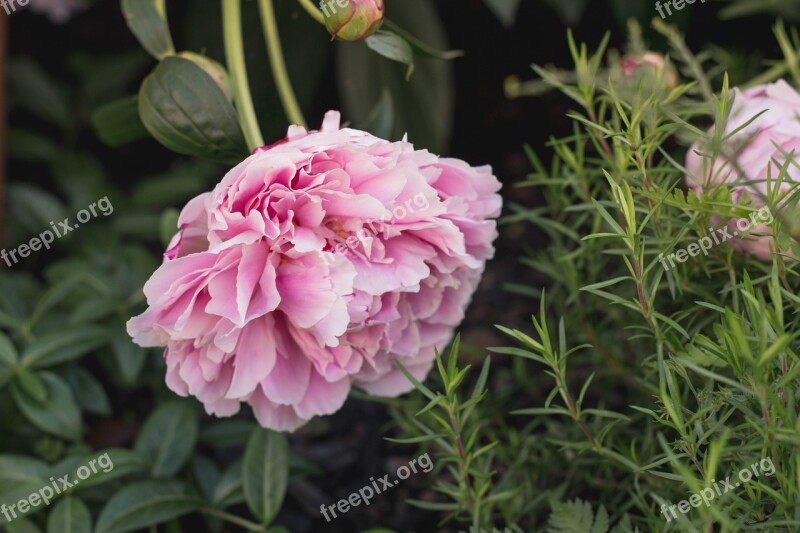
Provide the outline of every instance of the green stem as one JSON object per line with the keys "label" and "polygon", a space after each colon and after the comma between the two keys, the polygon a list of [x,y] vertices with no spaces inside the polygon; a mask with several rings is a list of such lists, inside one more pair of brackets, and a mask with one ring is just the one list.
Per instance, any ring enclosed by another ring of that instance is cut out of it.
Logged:
{"label": "green stem", "polygon": [[313,18],[319,23],[324,25],[325,21],[323,13],[317,8],[311,0],[298,0],[300,4],[311,17]]}
{"label": "green stem", "polygon": [[[211,516],[216,517],[237,525],[248,531],[257,531],[259,532],[267,530],[265,525],[258,524],[220,510],[208,507],[205,507],[198,510],[202,513]],[[222,0],[227,2],[230,0]]]}
{"label": "green stem", "polygon": [[259,4],[270,63],[272,72],[286,115],[290,122],[306,127],[306,124],[289,78],[281,44],[272,0],[259,0]]}
{"label": "green stem", "polygon": [[259,128],[250,91],[244,54],[241,25],[241,5],[240,0],[221,0],[222,6],[223,29],[226,58],[233,88],[235,103],[244,135],[250,149],[254,149],[264,145],[262,134]]}

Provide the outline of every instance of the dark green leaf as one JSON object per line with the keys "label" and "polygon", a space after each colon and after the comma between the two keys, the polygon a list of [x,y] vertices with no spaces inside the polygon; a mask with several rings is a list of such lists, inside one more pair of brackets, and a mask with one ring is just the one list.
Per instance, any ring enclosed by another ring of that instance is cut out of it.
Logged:
{"label": "dark green leaf", "polygon": [[71,496],[67,496],[54,505],[53,509],[48,518],[47,527],[47,533],[91,533],[92,520],[90,512],[86,505],[78,498]]}
{"label": "dark green leaf", "polygon": [[18,367],[16,371],[14,379],[14,385],[22,392],[31,398],[36,402],[40,404],[44,404],[48,398],[47,388],[42,380],[38,375],[23,367]]}
{"label": "dark green leaf", "polygon": [[169,479],[140,481],[127,486],[115,494],[103,509],[98,519],[96,533],[123,533],[142,529],[174,519],[194,511],[202,505],[202,501],[185,482]]}
{"label": "dark green leaf", "polygon": [[146,350],[136,345],[126,336],[121,336],[114,339],[112,343],[114,359],[119,370],[121,380],[126,384],[131,384],[135,383],[146,361]]}
{"label": "dark green leaf", "polygon": [[5,526],[7,533],[40,533],[41,531],[37,525],[29,519],[20,517],[12,522]]}
{"label": "dark green leaf", "polygon": [[72,440],[78,440],[81,435],[81,414],[69,387],[63,380],[54,374],[47,372],[43,372],[39,374],[47,390],[47,400],[43,403],[39,402],[18,385],[19,381],[15,379],[12,388],[12,394],[17,405],[28,420],[35,426],[43,431],[50,433]]}
{"label": "dark green leaf", "polygon": [[48,161],[56,157],[59,149],[56,143],[48,137],[38,132],[23,129],[9,128],[7,149],[10,157],[37,162]]}
{"label": "dark green leaf", "polygon": [[253,432],[248,442],[244,457],[243,470],[244,493],[248,506],[253,514],[264,523],[269,524],[279,512],[288,487],[289,467],[289,447],[287,437],[283,434],[257,427]]}
{"label": "dark green leaf", "polygon": [[381,30],[370,36],[365,40],[368,47],[380,55],[389,59],[405,64],[409,66],[406,76],[408,79],[413,71],[414,61],[414,55],[410,45],[407,41],[395,33],[385,30]]}
{"label": "dark green leaf", "polygon": [[67,130],[72,126],[73,121],[69,105],[64,93],[60,90],[58,85],[41,66],[28,57],[16,59],[10,63],[9,68],[8,79],[11,89],[12,102],[25,107],[29,111],[46,121]]}
{"label": "dark green leaf", "polygon": [[89,372],[82,367],[75,367],[69,370],[68,379],[78,403],[82,409],[90,413],[105,416],[111,416],[111,405],[102,384]]}
{"label": "dark green leaf", "polygon": [[110,147],[119,147],[141,139],[148,138],[149,133],[140,119],[138,109],[138,97],[134,96],[108,103],[95,110],[91,117],[92,126],[100,140]]}
{"label": "dark green leaf", "polygon": [[242,476],[242,461],[236,461],[225,470],[217,482],[213,490],[212,501],[215,506],[221,508],[225,508],[245,502],[245,500]]}
{"label": "dark green leaf", "polygon": [[121,5],[127,25],[137,38],[142,46],[153,56],[157,59],[162,59],[167,56],[175,53],[174,47],[166,18],[165,0],[122,0]]}
{"label": "dark green leaf", "polygon": [[196,444],[198,431],[198,416],[195,404],[189,401],[173,401],[158,408],[146,421],[136,441],[134,449],[137,453],[151,462],[152,466],[151,473],[153,477],[170,477],[178,473],[187,462],[194,450]]}
{"label": "dark green leaf", "polygon": [[40,484],[45,483],[48,477],[48,468],[47,464],[40,460],[25,456],[19,455],[0,455],[0,492],[12,486],[27,484]]}
{"label": "dark green leaf", "polygon": [[0,332],[0,366],[5,365],[9,367],[12,367],[16,365],[18,360],[18,354],[16,349],[11,341],[4,333]]}
{"label": "dark green leaf", "polygon": [[201,454],[195,454],[191,459],[190,463],[192,475],[197,484],[200,488],[204,497],[208,500],[212,499],[214,487],[217,483],[220,477],[220,471],[212,460]]}
{"label": "dark green leaf", "polygon": [[203,444],[217,448],[224,448],[244,445],[250,436],[255,426],[253,422],[245,420],[219,420],[203,427],[200,434],[200,439]]}
{"label": "dark green leaf", "polygon": [[80,490],[108,483],[132,474],[139,474],[148,470],[149,466],[147,462],[137,454],[127,449],[119,448],[111,448],[74,458],[70,465],[60,465],[51,469],[51,475],[59,477],[70,471],[70,478],[75,478],[77,469],[94,461],[97,473],[81,481]]}
{"label": "dark green leaf", "polygon": [[200,67],[190,60],[178,57],[168,57],[162,61],[144,81],[139,94],[139,114],[146,128],[163,145],[176,152],[231,163],[238,163],[248,155],[246,144],[238,120],[236,111],[216,82]]}
{"label": "dark green leaf", "polygon": [[51,366],[63,363],[85,355],[108,342],[108,333],[104,328],[88,325],[82,325],[49,332],[30,343],[23,353],[21,363],[30,368]]}

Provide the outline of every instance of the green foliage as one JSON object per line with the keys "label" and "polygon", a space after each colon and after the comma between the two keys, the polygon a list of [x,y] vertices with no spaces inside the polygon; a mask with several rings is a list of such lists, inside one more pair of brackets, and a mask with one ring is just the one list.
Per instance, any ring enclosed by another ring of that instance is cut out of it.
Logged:
{"label": "green foliage", "polygon": [[[490,479],[484,490],[490,495],[510,486],[511,494],[474,517],[452,511],[468,508],[463,490],[444,490],[448,502],[428,505],[451,511],[451,517],[480,532],[499,527],[556,531],[792,531],[800,527],[800,452],[800,403],[800,305],[797,263],[797,185],[788,183],[789,164],[774,167],[766,203],[776,215],[771,227],[784,252],[775,255],[771,264],[740,254],[725,243],[666,270],[658,256],[688,246],[733,217],[746,217],[756,208],[734,203],[729,185],[710,187],[699,195],[684,192],[683,146],[698,141],[707,158],[724,157],[740,176],[744,173],[722,133],[734,98],[725,76],[705,56],[694,56],[674,28],[655,22],[671,46],[673,59],[689,82],[670,88],[664,76],[645,72],[629,80],[610,62],[621,55],[607,49],[604,39],[596,52],[568,37],[575,68],[570,71],[534,67],[542,79],[574,102],[572,135],[550,140],[547,164],[528,148],[534,171],[521,187],[535,187],[545,199],[543,207],[512,206],[506,224],[529,222],[549,237],[549,245],[532,250],[521,260],[546,280],[546,286],[508,285],[521,297],[535,296],[541,303],[531,331],[499,326],[513,344],[492,349],[496,376],[488,387],[487,400],[474,406],[485,445],[493,447]],[[705,505],[692,506],[668,521],[662,507],[680,503],[755,464],[775,464],[775,474],[754,477]],[[767,81],[795,69],[799,42],[779,24],[775,31],[787,60],[777,63],[760,81]],[[401,432],[415,438],[420,423],[408,414],[399,416]],[[425,442],[444,440],[451,432],[432,424]],[[637,26],[632,27],[630,54],[645,49]],[[442,400],[425,388],[431,413]],[[417,401],[401,402],[402,414],[418,407]],[[442,379],[447,386],[458,373],[447,371]],[[457,470],[446,477],[459,480]]]}

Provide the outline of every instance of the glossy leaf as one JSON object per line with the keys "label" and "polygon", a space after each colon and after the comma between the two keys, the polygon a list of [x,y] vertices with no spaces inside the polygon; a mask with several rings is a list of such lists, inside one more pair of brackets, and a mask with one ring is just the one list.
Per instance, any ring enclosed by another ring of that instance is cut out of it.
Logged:
{"label": "glossy leaf", "polygon": [[108,341],[108,332],[102,327],[84,325],[86,326],[72,326],[68,328],[49,332],[31,343],[25,350],[22,355],[21,363],[27,367],[46,367],[64,363],[85,355]]}
{"label": "glossy leaf", "polygon": [[93,112],[91,119],[92,125],[98,137],[107,145],[111,147],[119,147],[141,139],[148,138],[149,133],[140,119],[138,109],[138,98],[134,96],[111,102],[102,106]]}
{"label": "glossy leaf", "polygon": [[37,401],[26,390],[19,386],[16,379],[13,384],[12,392],[15,402],[27,419],[35,426],[43,431],[72,440],[78,440],[81,435],[81,413],[68,385],[60,377],[46,371],[39,374],[47,390],[47,398],[44,403]]}
{"label": "glossy leaf", "polygon": [[249,440],[244,454],[243,473],[244,494],[248,505],[252,513],[265,523],[269,524],[279,512],[288,487],[289,467],[289,447],[287,437],[283,434],[260,428],[255,428]]}
{"label": "glossy leaf", "polygon": [[177,480],[163,479],[143,481],[131,484],[123,488],[113,496],[103,509],[97,521],[96,533],[123,533],[142,529],[171,520],[192,512],[202,505],[202,501],[186,483]]}
{"label": "glossy leaf", "polygon": [[128,26],[137,38],[142,46],[153,56],[157,59],[161,59],[175,52],[166,17],[165,0],[122,0],[121,5],[126,22]]}
{"label": "glossy leaf", "polygon": [[409,43],[397,34],[390,31],[382,30],[367,38],[365,41],[368,47],[380,55],[394,61],[402,63],[409,66],[406,76],[407,80],[413,71],[414,65],[414,56],[413,51]]}
{"label": "glossy leaf", "polygon": [[166,147],[178,153],[233,163],[239,162],[249,154],[235,110],[221,89],[203,69],[190,60],[178,57],[168,57],[161,62],[142,84],[139,95],[139,113],[143,123],[149,132]]}
{"label": "glossy leaf", "polygon": [[4,366],[12,367],[16,365],[18,360],[18,354],[16,349],[11,341],[4,333],[0,332],[0,366],[6,365]]}
{"label": "glossy leaf", "polygon": [[105,416],[111,415],[111,405],[107,395],[101,383],[88,371],[82,367],[75,367],[68,373],[68,380],[78,403],[82,409],[90,413]]}
{"label": "glossy leaf", "polygon": [[67,496],[56,503],[48,518],[47,525],[47,533],[91,533],[92,529],[92,520],[90,512],[86,505],[78,498],[71,496]]}
{"label": "glossy leaf", "polygon": [[149,460],[152,466],[151,473],[153,477],[166,477],[173,476],[179,472],[187,462],[194,450],[197,441],[198,427],[197,410],[193,403],[186,401],[173,401],[158,408],[146,421],[134,445],[134,450],[141,456]]}

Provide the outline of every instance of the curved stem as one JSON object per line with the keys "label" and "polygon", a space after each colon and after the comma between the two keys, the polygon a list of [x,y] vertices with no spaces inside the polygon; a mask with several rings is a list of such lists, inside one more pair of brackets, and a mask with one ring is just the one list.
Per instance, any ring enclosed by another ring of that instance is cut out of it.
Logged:
{"label": "curved stem", "polygon": [[325,21],[323,13],[315,6],[311,0],[298,0],[300,4],[311,17],[313,18],[319,23],[324,25]]}
{"label": "curved stem", "polygon": [[272,0],[259,0],[259,4],[270,63],[272,72],[284,110],[290,122],[306,127],[306,124],[289,78],[281,44]]}
{"label": "curved stem", "polygon": [[264,145],[263,137],[259,128],[250,91],[244,54],[241,25],[241,5],[240,0],[221,0],[225,51],[228,68],[230,72],[235,104],[246,141],[251,150]]}

